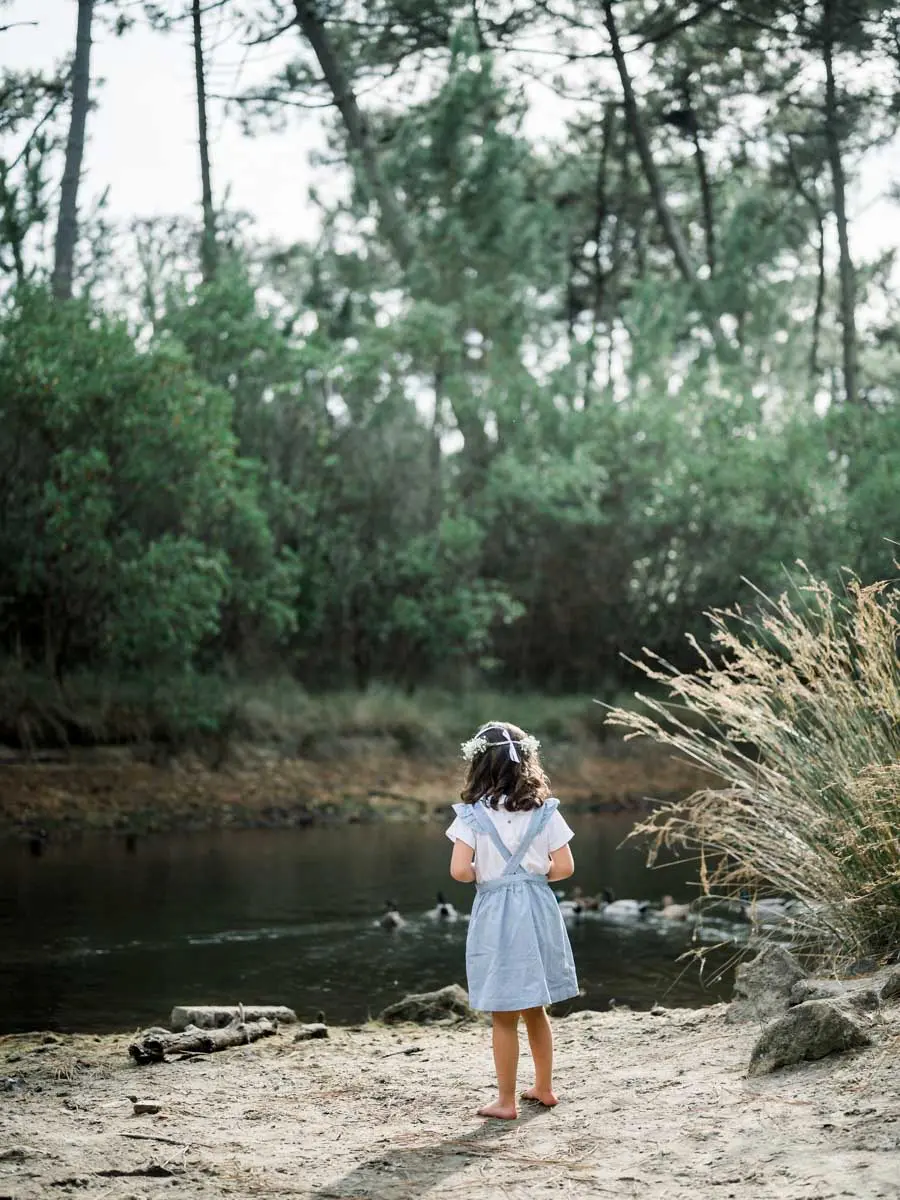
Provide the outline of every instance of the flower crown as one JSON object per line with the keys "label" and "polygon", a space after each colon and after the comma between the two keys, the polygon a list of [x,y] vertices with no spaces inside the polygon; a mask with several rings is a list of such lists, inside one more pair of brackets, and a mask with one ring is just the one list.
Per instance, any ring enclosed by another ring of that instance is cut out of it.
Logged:
{"label": "flower crown", "polygon": [[[464,760],[470,762],[490,748],[495,747],[507,747],[511,761],[520,763],[521,759],[516,747],[520,746],[527,757],[538,752],[541,743],[533,735],[526,734],[521,738],[513,738],[507,729],[501,726],[487,726],[482,729],[472,738],[461,744],[461,753]],[[488,730],[498,728],[503,735],[505,741],[497,742],[491,742],[484,735]]]}

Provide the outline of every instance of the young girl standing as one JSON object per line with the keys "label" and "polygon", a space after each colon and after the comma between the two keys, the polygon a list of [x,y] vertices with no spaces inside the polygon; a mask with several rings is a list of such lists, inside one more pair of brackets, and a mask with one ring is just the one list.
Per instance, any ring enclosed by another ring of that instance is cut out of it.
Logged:
{"label": "young girl standing", "polygon": [[524,1018],[535,1069],[535,1083],[522,1097],[551,1107],[558,1103],[552,1088],[553,1040],[545,1005],[576,996],[578,988],[571,948],[562,916],[549,883],[572,876],[575,864],[568,844],[574,834],[560,814],[538,755],[539,743],[515,725],[495,721],[482,727],[461,749],[469,765],[461,802],[453,806],[456,818],[446,834],[454,843],[449,874],[460,882],[476,882],[477,893],[468,929],[466,963],[470,1003],[475,1009],[492,1012],[492,1045],[499,1092],[497,1101],[478,1110],[481,1116],[516,1119],[516,1079],[519,1053],[518,1024],[520,1014]]}

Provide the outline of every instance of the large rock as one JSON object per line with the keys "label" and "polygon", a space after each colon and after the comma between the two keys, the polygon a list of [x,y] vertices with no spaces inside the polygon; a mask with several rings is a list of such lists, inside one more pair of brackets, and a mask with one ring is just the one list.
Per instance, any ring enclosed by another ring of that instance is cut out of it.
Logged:
{"label": "large rock", "polygon": [[893,966],[888,972],[880,989],[879,996],[882,1001],[900,999],[900,966]]}
{"label": "large rock", "polygon": [[469,1005],[467,992],[459,985],[453,984],[433,992],[409,995],[384,1009],[379,1018],[383,1023],[414,1022],[427,1024],[450,1018],[471,1018],[474,1014]]}
{"label": "large rock", "polygon": [[770,1024],[762,1033],[752,1051],[749,1068],[749,1075],[765,1074],[785,1066],[821,1058],[833,1053],[864,1047],[870,1044],[871,1038],[857,1018],[833,1000],[823,999],[804,1002]]}
{"label": "large rock", "polygon": [[806,978],[806,973],[790,952],[780,945],[770,944],[761,949],[752,961],[738,966],[735,977],[734,997],[726,1015],[727,1024],[753,1021],[764,1023],[788,1011],[793,987]]}
{"label": "large rock", "polygon": [[861,1012],[871,1012],[881,1005],[878,988],[867,982],[811,978],[798,981],[790,991],[790,1005],[795,1006],[811,1000],[830,999],[838,1003],[851,1006]]}

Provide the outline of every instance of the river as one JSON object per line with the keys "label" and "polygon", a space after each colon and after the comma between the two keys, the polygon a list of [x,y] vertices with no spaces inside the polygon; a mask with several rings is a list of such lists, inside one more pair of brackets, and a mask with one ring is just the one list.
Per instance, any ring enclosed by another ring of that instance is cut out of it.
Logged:
{"label": "river", "polygon": [[[321,1010],[332,1023],[358,1023],[406,993],[464,981],[465,920],[440,924],[426,918],[440,888],[462,913],[469,911],[473,889],[452,882],[447,874],[450,847],[439,824],[386,824],[149,836],[130,845],[121,838],[96,836],[48,846],[37,857],[23,843],[0,843],[0,1033],[34,1030],[109,1032],[166,1022],[173,1003],[286,1003],[309,1021]],[[560,1009],[607,1007],[613,1002],[633,1007],[706,1005],[730,994],[732,949],[713,950],[702,978],[696,964],[678,961],[698,934],[692,926],[654,918],[617,924],[594,914],[569,926],[583,995]],[[681,862],[650,871],[636,846],[618,847],[631,825],[630,817],[566,814],[575,830],[576,882],[590,895],[609,887],[616,896],[657,901],[667,892],[684,901],[697,894],[694,866]],[[395,901],[408,924],[391,934],[376,923],[387,899]],[[700,931],[704,942],[719,941],[727,929]]]}

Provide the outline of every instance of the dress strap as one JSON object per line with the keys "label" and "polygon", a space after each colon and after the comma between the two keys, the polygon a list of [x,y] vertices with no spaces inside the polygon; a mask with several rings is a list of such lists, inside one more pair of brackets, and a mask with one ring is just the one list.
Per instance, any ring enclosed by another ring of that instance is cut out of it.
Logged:
{"label": "dress strap", "polygon": [[508,858],[503,873],[505,877],[519,870],[524,857],[534,840],[546,823],[547,816],[543,811],[541,806],[534,811],[530,822],[516,852]]}
{"label": "dress strap", "polygon": [[511,851],[507,848],[489,815],[488,815],[481,800],[470,807],[478,825],[478,830],[490,837],[498,851],[507,863],[513,858]]}

